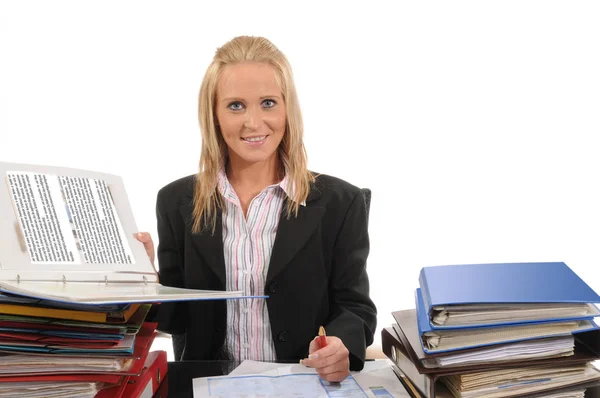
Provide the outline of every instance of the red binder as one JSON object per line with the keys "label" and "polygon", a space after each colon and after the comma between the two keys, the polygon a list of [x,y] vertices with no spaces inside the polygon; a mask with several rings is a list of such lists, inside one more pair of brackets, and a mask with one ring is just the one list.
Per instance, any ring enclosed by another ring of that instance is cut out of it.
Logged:
{"label": "red binder", "polygon": [[167,353],[164,351],[153,351],[148,354],[144,367],[138,375],[130,376],[125,376],[120,384],[101,390],[94,398],[152,398],[157,391],[167,372],[168,367],[167,360]]}
{"label": "red binder", "polygon": [[167,373],[168,368],[166,351],[154,351],[149,353],[143,371],[137,376],[130,376],[124,392],[123,397],[134,398],[140,398],[153,397]]}

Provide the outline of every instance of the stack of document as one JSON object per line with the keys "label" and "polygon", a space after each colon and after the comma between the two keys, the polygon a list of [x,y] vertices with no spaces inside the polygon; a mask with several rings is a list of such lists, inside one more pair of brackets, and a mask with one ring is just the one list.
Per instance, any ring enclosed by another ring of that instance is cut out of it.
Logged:
{"label": "stack of document", "polygon": [[165,352],[148,353],[155,334],[156,323],[144,322],[151,304],[174,301],[237,298],[243,296],[241,292],[206,291],[162,286],[143,246],[134,236],[138,232],[122,179],[114,175],[68,168],[18,164],[0,162],[0,317],[0,398],[24,395],[35,397],[102,397],[137,396],[136,388],[153,379],[152,388],[160,384],[159,376],[167,373]]}
{"label": "stack of document", "polygon": [[564,397],[577,396],[600,382],[600,371],[590,364],[600,358],[600,330],[594,319],[600,315],[595,303],[600,303],[600,297],[564,263],[545,263],[478,264],[428,267],[422,269],[415,295],[415,309],[393,312],[396,324],[381,331],[384,351],[414,384],[415,396],[480,397],[504,397],[533,396],[539,393],[543,396],[566,391]]}
{"label": "stack of document", "polygon": [[144,368],[155,333],[156,324],[143,322],[151,305],[147,304],[83,305],[40,300],[8,294],[0,294],[0,397],[10,397],[21,395],[45,397],[58,396],[94,397],[106,389],[113,390],[112,396],[118,396],[114,391],[125,388],[129,377],[139,375]]}

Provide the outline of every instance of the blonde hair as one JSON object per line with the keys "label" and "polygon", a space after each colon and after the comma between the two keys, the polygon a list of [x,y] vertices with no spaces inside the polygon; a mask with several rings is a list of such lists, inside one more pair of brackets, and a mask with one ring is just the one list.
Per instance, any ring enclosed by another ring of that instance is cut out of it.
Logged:
{"label": "blonde hair", "polygon": [[227,146],[217,126],[215,107],[217,86],[220,75],[226,66],[243,62],[258,62],[270,64],[275,70],[277,83],[281,89],[286,109],[286,127],[282,141],[278,149],[279,158],[288,175],[288,183],[294,187],[292,200],[286,200],[287,217],[297,216],[300,204],[306,200],[314,177],[307,169],[307,156],[303,141],[303,123],[291,68],[284,54],[268,40],[261,37],[239,36],[218,48],[212,62],[208,67],[201,85],[199,96],[198,113],[202,139],[201,154],[194,192],[193,226],[192,231],[197,233],[210,224],[215,231],[217,210],[223,208],[223,199],[218,190],[218,173],[225,165]]}

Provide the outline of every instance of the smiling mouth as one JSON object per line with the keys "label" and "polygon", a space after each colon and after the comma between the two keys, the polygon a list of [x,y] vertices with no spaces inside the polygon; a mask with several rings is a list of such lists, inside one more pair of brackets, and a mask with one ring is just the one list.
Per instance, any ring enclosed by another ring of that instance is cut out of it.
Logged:
{"label": "smiling mouth", "polygon": [[264,140],[265,138],[266,140],[267,135],[262,135],[264,136],[260,136],[246,137],[247,138],[242,137],[241,139],[247,142],[259,142]]}

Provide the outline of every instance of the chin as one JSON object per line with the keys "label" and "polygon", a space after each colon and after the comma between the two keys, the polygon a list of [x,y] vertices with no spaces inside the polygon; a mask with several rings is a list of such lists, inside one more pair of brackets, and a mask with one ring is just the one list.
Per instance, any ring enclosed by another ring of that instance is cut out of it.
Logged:
{"label": "chin", "polygon": [[236,155],[240,158],[246,163],[259,163],[266,162],[277,156],[276,155],[276,151],[271,151],[266,153],[262,152],[258,153],[249,153],[245,150],[244,153],[237,153]]}
{"label": "chin", "polygon": [[272,157],[272,155],[268,156],[243,156],[242,159],[247,163],[261,163],[269,161]]}

